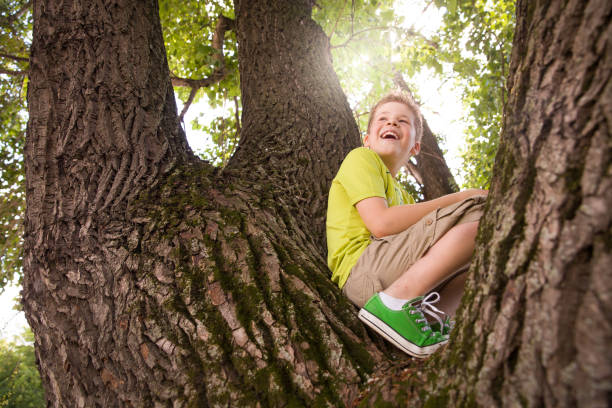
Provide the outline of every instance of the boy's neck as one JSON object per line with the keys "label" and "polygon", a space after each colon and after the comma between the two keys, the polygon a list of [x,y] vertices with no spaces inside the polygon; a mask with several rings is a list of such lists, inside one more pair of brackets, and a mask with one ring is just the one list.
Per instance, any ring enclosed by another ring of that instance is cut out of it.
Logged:
{"label": "boy's neck", "polygon": [[402,166],[402,164],[401,163],[389,162],[391,160],[386,159],[381,156],[377,153],[389,171],[389,172],[394,179],[395,179],[400,170]]}

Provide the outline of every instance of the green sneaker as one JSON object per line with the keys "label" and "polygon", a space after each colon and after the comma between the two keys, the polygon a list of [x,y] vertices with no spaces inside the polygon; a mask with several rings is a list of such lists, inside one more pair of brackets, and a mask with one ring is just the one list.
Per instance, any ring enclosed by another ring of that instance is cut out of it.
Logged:
{"label": "green sneaker", "polygon": [[432,330],[422,312],[420,304],[424,297],[418,297],[407,302],[401,310],[397,311],[387,308],[380,299],[378,292],[368,300],[368,301],[360,311],[358,316],[362,321],[404,352],[414,357],[423,358],[431,354],[442,345],[448,341],[448,337]]}

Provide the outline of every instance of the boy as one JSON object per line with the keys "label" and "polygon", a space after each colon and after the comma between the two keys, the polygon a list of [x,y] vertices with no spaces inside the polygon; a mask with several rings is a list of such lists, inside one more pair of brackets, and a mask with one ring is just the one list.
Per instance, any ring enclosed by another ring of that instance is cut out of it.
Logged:
{"label": "boy", "polygon": [[[422,297],[435,288],[440,288],[443,297],[453,303],[450,307],[454,312],[461,294],[465,276],[455,277],[457,271],[469,263],[474,247],[474,242],[486,190],[469,190],[444,196],[433,200],[416,204],[395,179],[395,175],[411,156],[419,153],[422,133],[422,120],[418,106],[406,95],[392,93],[382,98],[372,109],[363,147],[352,150],[344,160],[330,188],[327,217],[328,263],[333,273],[332,278],[352,302],[362,308],[359,313],[360,319],[406,353],[418,357],[428,356],[448,340],[450,318],[431,304],[439,300],[441,296],[434,292]],[[431,327],[423,313],[437,320]]]}

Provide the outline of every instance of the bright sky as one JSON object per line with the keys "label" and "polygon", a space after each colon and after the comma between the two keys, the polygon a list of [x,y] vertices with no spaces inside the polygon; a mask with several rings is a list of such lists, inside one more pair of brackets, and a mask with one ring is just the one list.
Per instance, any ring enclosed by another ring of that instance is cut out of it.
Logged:
{"label": "bright sky", "polygon": [[11,339],[15,336],[20,334],[27,326],[28,328],[24,313],[13,309],[15,303],[14,299],[19,296],[20,287],[14,286],[10,286],[5,289],[5,292],[0,297],[0,338]]}
{"label": "bright sky", "polygon": [[[424,116],[433,132],[444,137],[447,142],[440,147],[447,150],[445,157],[459,184],[462,182],[457,177],[456,171],[461,165],[459,150],[464,140],[463,136],[465,125],[462,119],[465,115],[460,96],[448,82],[444,83],[431,72],[425,70],[412,82],[420,84],[418,92],[421,98],[421,106]],[[404,16],[408,27],[412,26],[417,30],[427,35],[433,32],[441,23],[441,13],[431,5],[424,14],[425,2],[421,0],[397,0],[396,12]],[[27,325],[24,314],[13,309],[15,298],[19,296],[20,287],[10,286],[0,297],[0,338],[11,338],[16,335],[20,334]],[[204,99],[191,106],[185,117],[186,130],[189,143],[194,150],[202,150],[211,142],[203,132],[191,129],[190,123],[196,117],[202,115],[198,120],[202,123],[206,123],[222,113],[222,108],[211,110]],[[181,109],[180,102],[177,100],[179,113]]]}

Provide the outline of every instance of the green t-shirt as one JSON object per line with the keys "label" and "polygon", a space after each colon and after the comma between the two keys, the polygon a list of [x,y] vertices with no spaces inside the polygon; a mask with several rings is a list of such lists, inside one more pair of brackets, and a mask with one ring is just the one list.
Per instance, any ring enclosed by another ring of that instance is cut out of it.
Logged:
{"label": "green t-shirt", "polygon": [[374,197],[380,197],[385,198],[389,207],[396,205],[415,203],[413,199],[392,176],[382,160],[375,152],[367,148],[361,147],[353,150],[347,155],[332,183],[329,194],[326,225],[327,233],[328,257],[328,265],[332,272],[332,280],[342,287],[345,283],[353,266],[371,241],[371,233],[366,227],[354,205],[365,198]]}

